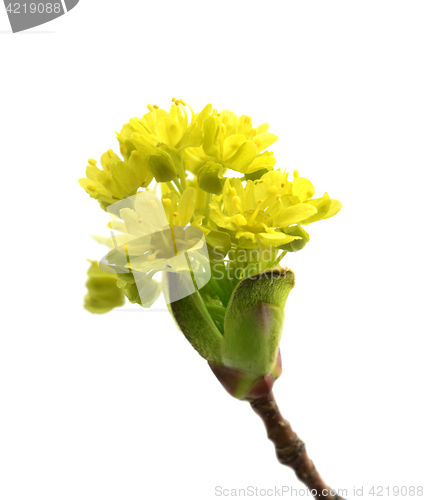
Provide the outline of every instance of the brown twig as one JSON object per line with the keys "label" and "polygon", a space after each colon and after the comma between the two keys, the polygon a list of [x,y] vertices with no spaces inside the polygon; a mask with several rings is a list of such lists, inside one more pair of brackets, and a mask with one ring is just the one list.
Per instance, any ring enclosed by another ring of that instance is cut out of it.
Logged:
{"label": "brown twig", "polygon": [[251,406],[256,414],[260,416],[266,428],[268,437],[275,445],[276,453],[279,462],[293,469],[300,481],[308,487],[314,498],[319,499],[325,498],[335,500],[344,500],[343,498],[333,493],[334,492],[324,481],[319,474],[310,458],[308,457],[304,443],[298,437],[292,429],[289,423],[282,417],[272,392],[266,396],[250,401]]}

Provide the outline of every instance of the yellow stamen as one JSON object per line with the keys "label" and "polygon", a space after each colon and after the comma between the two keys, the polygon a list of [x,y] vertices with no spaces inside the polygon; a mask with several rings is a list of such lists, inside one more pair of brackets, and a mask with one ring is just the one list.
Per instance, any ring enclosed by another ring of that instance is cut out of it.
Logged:
{"label": "yellow stamen", "polygon": [[281,198],[281,195],[277,195],[276,199],[278,202]]}
{"label": "yellow stamen", "polygon": [[275,186],[271,186],[268,190],[269,193],[272,194],[277,192],[278,190],[279,189]]}
{"label": "yellow stamen", "polygon": [[173,212],[173,216],[176,217],[178,216],[178,212]]}
{"label": "yellow stamen", "polygon": [[143,220],[142,218],[139,218],[137,222],[140,224],[144,221]]}
{"label": "yellow stamen", "polygon": [[109,149],[108,152],[108,156],[111,158],[113,158],[114,153],[113,153],[112,149]]}
{"label": "yellow stamen", "polygon": [[172,99],[172,102],[175,102],[176,100],[176,99],[174,96]]}
{"label": "yellow stamen", "polygon": [[123,153],[123,155],[127,153],[127,151],[128,151],[126,146],[123,143],[120,147],[120,151],[122,155]]}
{"label": "yellow stamen", "polygon": [[179,100],[175,100],[174,103],[176,106],[179,106],[180,102]]}
{"label": "yellow stamen", "polygon": [[294,175],[294,179],[298,178],[299,177],[299,173],[298,170],[294,170],[293,177]]}
{"label": "yellow stamen", "polygon": [[237,193],[236,189],[232,187],[230,190],[230,193],[233,195],[231,196],[235,196]]}
{"label": "yellow stamen", "polygon": [[97,162],[97,161],[93,159],[89,159],[88,162],[90,165],[95,166],[96,166]]}
{"label": "yellow stamen", "polygon": [[262,202],[261,198],[260,201],[259,199],[257,203],[259,204],[263,203]]}
{"label": "yellow stamen", "polygon": [[188,106],[191,112],[191,123],[192,123],[195,116],[195,114],[193,110],[189,104]]}
{"label": "yellow stamen", "polygon": [[236,205],[241,203],[241,201],[239,197],[238,196],[234,196],[232,199],[233,204],[235,204]]}
{"label": "yellow stamen", "polygon": [[159,106],[155,104],[153,106],[154,109],[159,109]]}
{"label": "yellow stamen", "polygon": [[253,127],[250,131],[250,135],[253,137],[255,137],[257,134],[257,130],[254,128]]}
{"label": "yellow stamen", "polygon": [[95,185],[91,183],[90,182],[87,186],[88,189],[94,191],[96,190],[96,185]]}
{"label": "yellow stamen", "polygon": [[226,126],[223,124],[222,123],[220,127],[221,131],[221,132],[225,133],[226,131]]}
{"label": "yellow stamen", "polygon": [[163,201],[163,204],[167,206],[171,204],[171,200],[167,198],[165,198],[161,201]]}
{"label": "yellow stamen", "polygon": [[186,106],[186,102],[182,99],[179,100],[182,105],[185,106]]}
{"label": "yellow stamen", "polygon": [[281,188],[284,188],[285,184],[283,182],[281,185]]}
{"label": "yellow stamen", "polygon": [[147,107],[149,111],[154,112],[154,109],[152,105],[150,104],[148,104]]}
{"label": "yellow stamen", "polygon": [[247,124],[251,123],[251,118],[249,116],[245,116],[244,121],[245,124]]}
{"label": "yellow stamen", "polygon": [[261,180],[257,182],[259,183],[257,184],[261,184],[265,181]]}
{"label": "yellow stamen", "polygon": [[256,137],[253,141],[256,146],[259,147],[260,147],[262,142],[261,139],[257,138]]}
{"label": "yellow stamen", "polygon": [[229,117],[227,114],[223,116],[222,119],[222,123],[226,125],[227,125],[229,121]]}

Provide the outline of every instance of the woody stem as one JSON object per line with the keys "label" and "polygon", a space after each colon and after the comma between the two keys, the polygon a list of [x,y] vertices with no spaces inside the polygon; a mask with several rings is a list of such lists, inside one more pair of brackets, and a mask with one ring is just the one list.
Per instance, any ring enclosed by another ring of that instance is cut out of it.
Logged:
{"label": "woody stem", "polygon": [[273,443],[275,447],[277,457],[279,462],[293,469],[297,477],[302,483],[308,487],[314,498],[319,499],[325,498],[335,500],[345,500],[334,492],[322,479],[310,458],[308,457],[304,443],[298,437],[292,429],[290,424],[282,417],[272,392],[266,396],[252,400],[250,404],[255,413],[261,418],[266,428],[268,437]]}

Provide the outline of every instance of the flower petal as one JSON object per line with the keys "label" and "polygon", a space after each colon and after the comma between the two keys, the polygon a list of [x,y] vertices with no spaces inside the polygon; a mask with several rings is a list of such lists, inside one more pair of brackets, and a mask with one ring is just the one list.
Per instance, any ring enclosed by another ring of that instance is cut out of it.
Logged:
{"label": "flower petal", "polygon": [[276,227],[287,227],[293,224],[297,224],[308,218],[312,216],[317,212],[316,208],[311,205],[303,203],[299,203],[299,204],[291,206],[282,211],[273,221],[273,225]]}

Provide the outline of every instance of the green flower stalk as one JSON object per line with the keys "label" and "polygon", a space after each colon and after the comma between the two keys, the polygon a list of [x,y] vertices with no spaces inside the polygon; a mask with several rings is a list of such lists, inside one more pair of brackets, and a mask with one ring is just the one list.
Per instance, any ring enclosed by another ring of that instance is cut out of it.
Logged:
{"label": "green flower stalk", "polygon": [[236,399],[248,401],[262,419],[276,448],[279,461],[291,467],[316,498],[337,498],[320,477],[300,441],[280,414],[273,397],[272,388],[282,371],[279,345],[283,327],[286,301],[295,283],[294,273],[280,264],[287,252],[296,252],[304,248],[310,239],[306,229],[308,225],[333,216],[341,209],[341,203],[325,194],[315,199],[314,185],[295,170],[292,175],[275,167],[276,159],[269,148],[277,139],[265,123],[254,128],[250,116],[239,116],[228,110],[217,112],[209,103],[197,114],[181,99],[173,99],[170,111],[148,104],[148,112],[141,118],[132,118],[117,135],[120,156],[111,149],[101,156],[99,169],[96,159],[89,159],[85,177],[79,181],[84,190],[112,215],[107,227],[116,232],[110,238],[94,237],[110,249],[99,263],[91,263],[85,307],[91,312],[103,313],[123,304],[124,298],[143,307],[151,307],[162,290],[177,325],[194,348],[207,362],[220,383]]}

